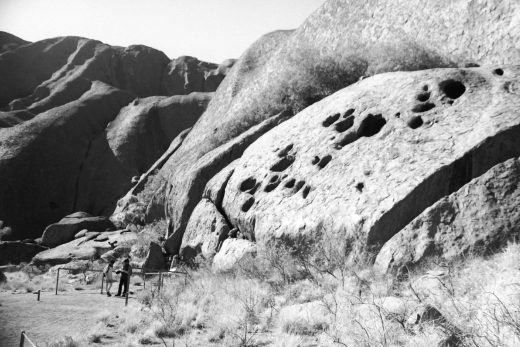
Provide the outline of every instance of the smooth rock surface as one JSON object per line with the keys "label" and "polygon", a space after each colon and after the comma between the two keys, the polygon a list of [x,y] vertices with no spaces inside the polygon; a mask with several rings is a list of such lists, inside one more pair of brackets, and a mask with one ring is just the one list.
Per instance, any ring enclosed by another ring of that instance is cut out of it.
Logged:
{"label": "smooth rock surface", "polygon": [[254,243],[244,239],[226,239],[223,243],[218,253],[214,256],[212,265],[214,271],[219,272],[224,272],[230,270],[245,257],[250,256],[255,256],[256,252],[256,246]]}
{"label": "smooth rock surface", "polygon": [[206,199],[202,199],[192,213],[182,240],[182,246],[179,253],[183,259],[190,259],[195,257],[196,255],[201,254],[207,259],[213,256],[216,252],[216,248],[218,241],[218,235],[222,232],[227,232],[229,227],[225,219],[216,208],[212,202]]}
{"label": "smooth rock surface", "polygon": [[[110,215],[114,210],[117,200],[132,187],[132,177],[142,175],[160,157],[177,134],[193,124],[204,110],[213,92],[232,64],[223,66],[200,61],[194,58],[175,60],[174,66],[184,66],[171,73],[169,58],[160,51],[141,45],[122,47],[110,46],[98,41],[77,37],[60,37],[31,43],[23,42],[6,33],[0,33],[0,43],[18,41],[19,45],[0,54],[0,176],[11,184],[0,187],[0,200],[11,202],[0,206],[0,220],[13,231],[9,239],[20,239],[40,236],[45,226],[76,210],[85,210],[96,215]],[[189,83],[178,92],[184,95],[172,96],[177,91],[168,87],[171,82],[186,79]],[[202,85],[192,86],[191,80],[202,80]]]}
{"label": "smooth rock surface", "polygon": [[155,242],[150,242],[149,250],[147,254],[144,262],[142,268],[146,270],[161,270],[166,268],[166,264],[165,259],[163,255],[162,248],[159,244]]}
{"label": "smooth rock surface", "polygon": [[457,191],[437,202],[422,213],[386,243],[377,256],[374,267],[380,272],[393,271],[398,271],[404,266],[411,268],[430,256],[437,256],[446,259],[453,259],[464,255],[471,251],[482,254],[494,251],[503,246],[510,240],[519,234],[520,226],[520,159],[514,158],[495,166],[481,176],[476,178]]}

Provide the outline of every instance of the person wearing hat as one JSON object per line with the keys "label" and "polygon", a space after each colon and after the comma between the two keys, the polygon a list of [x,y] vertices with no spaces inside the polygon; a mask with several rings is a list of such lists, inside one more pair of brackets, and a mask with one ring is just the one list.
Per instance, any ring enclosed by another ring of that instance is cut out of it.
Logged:
{"label": "person wearing hat", "polygon": [[[123,267],[117,271],[115,272],[120,275],[120,280],[117,294],[114,296],[125,296],[127,295],[129,279],[132,273],[132,269],[129,262],[128,258],[124,260]],[[121,292],[124,286],[124,289],[122,294]]]}

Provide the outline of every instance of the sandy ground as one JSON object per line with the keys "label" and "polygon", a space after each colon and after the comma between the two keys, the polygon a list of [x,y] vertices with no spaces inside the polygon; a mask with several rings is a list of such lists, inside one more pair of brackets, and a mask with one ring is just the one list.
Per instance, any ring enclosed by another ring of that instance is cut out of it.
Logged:
{"label": "sandy ground", "polygon": [[[18,346],[21,332],[23,329],[38,346],[44,346],[48,343],[58,340],[64,336],[84,336],[95,323],[101,313],[109,311],[116,313],[123,311],[125,302],[123,298],[109,297],[100,294],[98,290],[86,290],[82,291],[60,292],[56,295],[52,292],[42,292],[40,303],[36,299],[36,294],[14,294],[10,292],[0,292],[0,347],[7,347]],[[135,298],[130,297],[129,306],[135,305]]]}

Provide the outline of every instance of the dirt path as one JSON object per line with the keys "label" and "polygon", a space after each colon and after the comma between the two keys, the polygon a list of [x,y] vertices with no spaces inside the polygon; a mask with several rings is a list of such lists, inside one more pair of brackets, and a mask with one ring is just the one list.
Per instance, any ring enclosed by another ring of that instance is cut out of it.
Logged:
{"label": "dirt path", "polygon": [[[118,313],[124,310],[124,299],[102,295],[96,290],[87,290],[72,292],[60,292],[57,296],[52,292],[42,292],[41,301],[37,303],[35,294],[13,294],[9,292],[0,292],[0,347],[7,347],[18,346],[21,331],[25,330],[32,340],[40,346],[44,346],[48,343],[58,340],[66,335],[74,337],[85,335],[96,322],[100,314],[108,311]],[[135,305],[135,299],[130,297],[129,306]]]}

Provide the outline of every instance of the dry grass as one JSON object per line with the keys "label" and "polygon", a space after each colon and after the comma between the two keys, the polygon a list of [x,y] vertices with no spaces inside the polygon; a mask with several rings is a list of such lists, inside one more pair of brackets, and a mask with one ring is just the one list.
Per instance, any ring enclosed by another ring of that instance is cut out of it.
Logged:
{"label": "dry grass", "polygon": [[[433,346],[451,336],[465,346],[511,346],[520,345],[520,245],[511,244],[502,252],[488,258],[472,257],[449,264],[432,261],[399,282],[389,277],[377,274],[364,264],[320,274],[318,281],[312,271],[301,269],[307,276],[295,275],[289,280],[279,273],[298,272],[298,260],[287,263],[296,269],[265,268],[262,272],[256,267],[248,271],[242,266],[228,274],[215,274],[204,266],[193,272],[191,280],[185,285],[183,279],[175,278],[166,280],[163,293],[148,291],[140,295],[142,307],[123,321],[119,328],[131,335],[132,343],[138,344],[167,342],[182,345],[212,346],[254,346],[266,344],[280,346],[303,346],[316,344],[330,346]],[[441,321],[406,322],[417,308],[427,304],[436,307],[444,317]]]}

